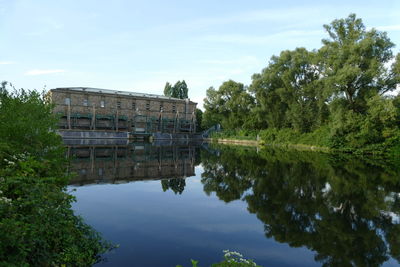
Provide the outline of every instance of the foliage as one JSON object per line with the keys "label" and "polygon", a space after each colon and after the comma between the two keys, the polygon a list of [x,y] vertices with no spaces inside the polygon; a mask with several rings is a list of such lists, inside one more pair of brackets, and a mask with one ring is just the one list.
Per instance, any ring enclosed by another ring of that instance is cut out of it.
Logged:
{"label": "foliage", "polygon": [[71,208],[71,203],[75,199],[66,192],[65,188],[68,178],[51,170],[55,162],[43,160],[38,160],[28,154],[19,154],[0,158],[1,162],[6,162],[1,167],[0,176],[2,180],[0,187],[1,196],[0,205],[0,240],[0,262],[9,266],[19,266],[26,265],[39,266],[64,264],[76,266],[85,266],[93,264],[100,260],[99,254],[111,248],[109,244],[104,242],[96,231],[84,223],[80,217],[75,216]]}
{"label": "foliage", "polygon": [[223,117],[224,116],[220,113],[219,106],[219,101],[217,91],[212,87],[211,87],[207,89],[206,94],[207,96],[204,103],[205,111],[203,114],[202,123],[202,128],[207,129],[208,129],[221,122]]}
{"label": "foliage", "polygon": [[249,112],[254,100],[252,96],[247,93],[242,83],[238,83],[234,81],[230,80],[221,85],[217,91],[212,87],[207,90],[207,97],[204,103],[205,110],[203,121],[204,128],[209,128],[219,122],[223,128],[230,129],[236,129],[247,126],[243,126],[246,122],[246,116]]}
{"label": "foliage", "polygon": [[181,178],[174,178],[170,179],[165,179],[161,181],[162,188],[164,192],[170,189],[176,194],[182,194],[186,185],[186,183],[185,179]]}
{"label": "foliage", "polygon": [[392,98],[384,95],[393,90],[400,84],[400,53],[395,58],[392,51],[394,45],[385,33],[373,29],[367,30],[361,20],[351,13],[347,18],[334,20],[330,25],[323,25],[328,34],[328,38],[322,40],[323,46],[318,50],[308,51],[304,48],[298,48],[281,52],[279,56],[273,56],[267,66],[259,73],[253,75],[250,87],[231,81],[223,83],[219,89],[210,88],[207,92],[203,122],[206,127],[221,123],[225,132],[219,135],[231,135],[230,131],[249,129],[263,130],[264,143],[303,144],[318,145],[349,152],[382,153],[398,151],[399,146],[400,104],[399,96]]}
{"label": "foliage", "polygon": [[255,267],[259,266],[254,261],[247,259],[244,258],[243,255],[238,252],[234,251],[224,250],[224,259],[222,262],[218,263],[212,265],[212,267]]}
{"label": "foliage", "polygon": [[312,132],[308,133],[301,133],[289,128],[281,129],[270,128],[260,131],[260,136],[262,140],[266,144],[300,144],[314,146],[324,147],[328,147],[330,143],[329,136],[329,131],[330,131],[328,127],[321,127],[316,130]]}
{"label": "foliage", "polygon": [[[238,252],[234,251],[224,250],[224,260],[221,262],[212,264],[212,267],[262,267],[251,260],[247,259],[244,258],[243,255]],[[192,260],[191,259],[192,267],[198,267],[198,261]],[[176,267],[182,267],[181,265],[177,265]]]}
{"label": "foliage", "polygon": [[309,52],[303,48],[298,48],[293,51],[282,51],[279,57],[273,56],[267,68],[263,69],[261,74],[255,74],[253,77],[253,82],[249,89],[255,94],[257,104],[254,110],[255,114],[262,125],[272,128],[281,128],[290,127],[301,132],[308,132],[326,119],[325,106],[324,100],[318,90],[318,86],[319,70],[314,62],[316,56],[316,52]]}
{"label": "foliage", "polygon": [[69,178],[65,174],[65,160],[63,147],[60,139],[54,131],[57,119],[51,112],[52,108],[51,104],[45,100],[44,96],[32,91],[20,90],[10,92],[6,89],[7,84],[3,82],[0,93],[0,220],[0,266],[58,266],[64,264],[70,266],[86,266],[94,264],[101,259],[99,255],[111,248],[110,244],[104,241],[96,231],[84,223],[80,217],[74,215],[70,205],[75,200],[66,190]]}
{"label": "foliage", "polygon": [[351,14],[345,19],[334,20],[330,25],[324,25],[325,30],[328,32],[329,38],[322,41],[324,45],[319,51],[323,68],[323,81],[329,97],[344,99],[343,103],[345,107],[355,112],[361,113],[365,112],[367,104],[367,99],[377,94],[381,94],[395,89],[399,79],[393,74],[393,70],[388,69],[385,65],[393,59],[393,54],[391,50],[394,46],[385,33],[372,29],[367,31],[360,18],[356,18],[356,14]]}
{"label": "foliage", "polygon": [[182,99],[184,99],[188,98],[188,88],[186,83],[183,79],[182,81],[177,81],[173,87],[168,81],[166,84],[164,88],[164,95],[170,97]]}
{"label": "foliage", "polygon": [[40,94],[35,91],[28,91],[23,89],[19,90],[14,90],[10,92],[11,88],[6,89],[7,83],[3,82],[0,92],[0,140],[5,143],[9,144],[17,153],[22,152],[38,153],[43,154],[43,152],[50,156],[51,152],[58,153],[62,138],[54,133],[57,124],[58,118],[52,114],[52,110],[53,106],[45,98],[44,93]]}
{"label": "foliage", "polygon": [[196,108],[196,131],[198,132],[202,132],[202,131],[207,129],[203,128],[202,120],[203,118],[203,111],[200,109]]}
{"label": "foliage", "polygon": [[238,130],[228,130],[230,129],[220,132],[216,132],[212,133],[211,137],[214,138],[228,139],[245,140],[256,140],[259,133],[259,131],[257,130],[242,129]]}

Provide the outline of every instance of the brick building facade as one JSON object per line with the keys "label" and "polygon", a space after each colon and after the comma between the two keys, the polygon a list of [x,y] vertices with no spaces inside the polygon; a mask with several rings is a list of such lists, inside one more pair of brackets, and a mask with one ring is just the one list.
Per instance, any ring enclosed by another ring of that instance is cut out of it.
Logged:
{"label": "brick building facade", "polygon": [[69,168],[69,172],[75,174],[69,184],[80,185],[98,183],[121,183],[140,180],[153,180],[190,177],[195,175],[195,166],[196,156],[200,156],[196,153],[196,148],[192,146],[181,146],[159,147],[139,144],[141,145],[117,146],[71,146],[67,147],[67,154],[71,161]]}
{"label": "brick building facade", "polygon": [[66,129],[100,130],[127,131],[135,133],[145,133],[164,132],[166,133],[195,132],[196,119],[195,116],[196,104],[188,99],[180,99],[157,95],[103,89],[76,87],[69,88],[58,88],[50,90],[50,94],[52,101],[55,105],[54,111],[60,115],[60,119],[59,128]]}

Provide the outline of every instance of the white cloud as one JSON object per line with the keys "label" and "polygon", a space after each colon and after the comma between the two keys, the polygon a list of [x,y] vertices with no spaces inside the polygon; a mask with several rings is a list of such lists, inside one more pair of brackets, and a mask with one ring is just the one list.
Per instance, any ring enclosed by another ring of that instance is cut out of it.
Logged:
{"label": "white cloud", "polygon": [[0,61],[0,65],[6,65],[15,64],[15,62],[11,61]]}
{"label": "white cloud", "polygon": [[61,69],[45,70],[39,70],[35,69],[37,70],[30,70],[25,73],[25,75],[42,75],[46,74],[61,73],[62,73],[66,71]]}

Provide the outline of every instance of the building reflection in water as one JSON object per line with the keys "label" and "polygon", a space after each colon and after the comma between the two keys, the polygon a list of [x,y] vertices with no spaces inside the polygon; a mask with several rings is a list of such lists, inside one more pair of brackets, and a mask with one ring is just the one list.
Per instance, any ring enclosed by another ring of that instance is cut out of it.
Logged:
{"label": "building reflection in water", "polygon": [[67,140],[67,157],[71,158],[68,172],[74,175],[69,184],[78,186],[80,185],[104,183],[125,183],[133,181],[146,180],[177,179],[183,179],[195,175],[195,167],[198,144],[192,144],[186,143],[182,144],[162,143],[138,143],[128,144],[126,140],[115,140],[111,141],[95,140]]}

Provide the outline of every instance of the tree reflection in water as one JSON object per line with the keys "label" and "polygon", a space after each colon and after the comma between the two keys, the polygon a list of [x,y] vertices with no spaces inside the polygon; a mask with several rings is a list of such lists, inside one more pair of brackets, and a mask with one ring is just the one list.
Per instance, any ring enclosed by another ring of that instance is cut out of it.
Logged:
{"label": "tree reflection in water", "polygon": [[263,222],[266,236],[294,247],[304,246],[316,252],[315,260],[320,262],[325,266],[378,266],[388,260],[390,256],[400,261],[400,226],[399,222],[400,208],[400,171],[393,166],[374,160],[367,161],[347,156],[335,156],[310,152],[290,152],[271,149],[261,150],[258,154],[254,149],[221,146],[219,154],[202,151],[202,162],[204,169],[202,176],[204,191],[208,194],[215,193],[219,199],[228,202],[239,199],[247,202],[249,212],[254,213]]}
{"label": "tree reflection in water", "polygon": [[182,194],[182,193],[184,190],[186,183],[185,178],[174,178],[170,179],[165,179],[161,181],[162,188],[164,192],[170,189],[176,194]]}

